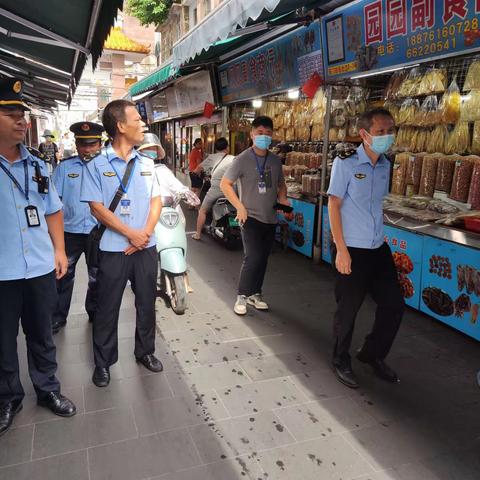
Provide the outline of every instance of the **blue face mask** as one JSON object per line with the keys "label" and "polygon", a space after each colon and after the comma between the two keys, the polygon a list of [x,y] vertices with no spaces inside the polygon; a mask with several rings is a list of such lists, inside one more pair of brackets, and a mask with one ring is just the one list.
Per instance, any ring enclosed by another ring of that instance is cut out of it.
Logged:
{"label": "blue face mask", "polygon": [[147,156],[152,159],[155,160],[157,159],[157,153],[153,151],[143,151],[142,153],[146,156]]}
{"label": "blue face mask", "polygon": [[256,135],[253,141],[255,146],[260,149],[263,150],[267,150],[270,146],[272,142],[272,137],[271,137],[267,135]]}
{"label": "blue face mask", "polygon": [[379,154],[383,154],[388,151],[393,144],[395,139],[395,135],[391,134],[379,136],[373,136],[369,134],[372,139],[372,143],[371,143],[370,147],[375,153]]}

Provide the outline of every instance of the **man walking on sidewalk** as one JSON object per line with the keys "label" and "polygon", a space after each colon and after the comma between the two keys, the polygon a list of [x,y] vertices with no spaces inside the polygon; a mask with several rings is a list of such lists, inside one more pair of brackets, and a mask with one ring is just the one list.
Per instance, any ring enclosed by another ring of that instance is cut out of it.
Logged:
{"label": "man walking on sidewalk", "polygon": [[[260,310],[268,310],[268,305],[262,298],[262,288],[269,255],[273,245],[277,220],[277,212],[275,208],[276,202],[289,206],[286,186],[282,170],[282,163],[279,157],[269,151],[273,133],[273,123],[271,118],[264,116],[259,116],[252,121],[251,137],[254,145],[236,157],[226,172],[220,184],[221,189],[227,198],[237,210],[237,218],[242,227],[242,235],[244,250],[244,257],[240,275],[237,299],[233,311],[239,315],[245,315],[247,310],[247,304],[251,305]],[[239,183],[240,197],[236,194],[233,186],[238,179]]]}
{"label": "man walking on sidewalk", "polygon": [[364,114],[360,120],[360,134],[364,142],[351,156],[344,159],[338,158],[334,161],[329,190],[329,218],[335,246],[333,260],[336,270],[335,294],[337,305],[334,321],[333,369],[339,381],[352,388],[358,388],[358,383],[351,366],[350,349],[356,316],[367,293],[371,294],[377,306],[373,328],[356,358],[364,363],[369,364],[380,378],[393,383],[398,381],[397,375],[384,361],[389,352],[399,328],[404,310],[404,302],[397,279],[397,274],[389,246],[384,242],[383,219],[383,199],[389,192],[390,162],[384,155],[394,142],[394,122],[390,113],[383,109],[376,109]]}
{"label": "man walking on sidewalk", "polygon": [[23,103],[21,95],[22,87],[21,81],[14,78],[0,79],[0,203],[2,210],[2,225],[0,232],[0,436],[9,430],[16,414],[22,409],[22,403],[25,393],[21,384],[17,348],[17,341],[20,319],[26,338],[29,374],[36,392],[38,404],[51,410],[54,414],[65,417],[73,416],[76,412],[76,406],[60,393],[60,384],[57,378],[56,350],[52,335],[51,320],[56,298],[55,281],[65,274],[67,267],[67,260],[64,246],[62,205],[54,187],[51,186],[47,168],[39,152],[26,148],[23,143],[27,127],[25,111],[30,109]]}
{"label": "man walking on sidewalk", "polygon": [[[115,99],[106,106],[103,115],[103,125],[112,142],[103,152],[88,163],[82,185],[81,200],[89,203],[93,215],[106,229],[101,239],[97,279],[98,305],[93,328],[93,344],[95,368],[92,380],[97,387],[107,386],[110,381],[110,366],[118,361],[118,322],[121,303],[126,284],[130,280],[135,297],[136,314],[135,355],[137,361],[153,372],[160,372],[164,367],[154,355],[155,347],[155,303],[158,263],[153,232],[161,212],[161,199],[153,160],[138,153],[133,146],[142,144],[144,136],[144,124],[133,102]],[[112,200],[121,190],[122,197],[116,208],[112,207]]]}
{"label": "man walking on sidewalk", "polygon": [[[55,335],[66,324],[71,302],[75,278],[76,265],[82,254],[87,254],[88,235],[98,222],[91,214],[88,204],[80,201],[81,183],[87,164],[95,155],[100,154],[103,126],[92,122],[77,122],[69,127],[75,136],[78,155],[63,160],[56,169],[53,176],[55,186],[64,206],[64,216],[65,244],[68,261],[68,269],[66,275],[61,279],[57,281],[57,290],[58,296],[57,305],[53,317],[52,329]],[[93,322],[96,309],[96,277],[97,269],[89,266],[88,271],[89,278],[85,306],[90,322]]]}

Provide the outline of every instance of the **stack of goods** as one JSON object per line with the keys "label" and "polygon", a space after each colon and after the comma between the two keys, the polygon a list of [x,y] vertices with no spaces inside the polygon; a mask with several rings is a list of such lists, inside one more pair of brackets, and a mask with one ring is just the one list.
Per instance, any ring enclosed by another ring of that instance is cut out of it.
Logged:
{"label": "stack of goods", "polygon": [[[285,164],[283,168],[284,175],[286,179],[288,192],[296,194],[301,193],[308,195],[315,196],[319,194],[320,190],[320,178],[319,172],[322,165],[322,154],[314,152],[305,152],[294,151],[287,153]],[[311,150],[315,148],[309,144],[302,149]],[[318,145],[315,149],[319,149]]]}

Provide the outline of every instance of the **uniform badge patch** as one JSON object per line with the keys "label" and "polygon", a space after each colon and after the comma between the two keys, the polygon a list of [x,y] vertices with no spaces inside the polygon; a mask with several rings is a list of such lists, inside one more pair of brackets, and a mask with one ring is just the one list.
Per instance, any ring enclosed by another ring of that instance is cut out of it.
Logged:
{"label": "uniform badge patch", "polygon": [[366,178],[366,174],[358,173],[356,175],[355,173],[355,178],[360,179],[364,179]]}
{"label": "uniform badge patch", "polygon": [[75,173],[72,173],[68,174],[68,177],[71,178],[75,178],[79,177],[79,174]]}
{"label": "uniform badge patch", "polygon": [[104,174],[103,175],[107,177],[112,177],[116,176],[115,172],[107,171],[102,173]]}
{"label": "uniform badge patch", "polygon": [[151,176],[152,174],[152,172],[150,171],[142,171],[141,174],[141,176]]}
{"label": "uniform badge patch", "polygon": [[21,89],[22,89],[22,85],[20,81],[16,81],[13,85],[13,92],[17,94],[20,93]]}

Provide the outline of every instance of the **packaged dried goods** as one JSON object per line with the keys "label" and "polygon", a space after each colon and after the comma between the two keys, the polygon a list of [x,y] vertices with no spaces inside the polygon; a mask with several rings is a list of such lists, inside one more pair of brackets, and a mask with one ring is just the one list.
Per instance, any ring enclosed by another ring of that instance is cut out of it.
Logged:
{"label": "packaged dried goods", "polygon": [[402,201],[400,205],[417,210],[424,210],[428,207],[430,203],[430,199],[429,198],[419,197],[411,197],[413,198],[408,198]]}
{"label": "packaged dried goods", "polygon": [[468,199],[468,203],[471,204],[471,208],[474,210],[480,209],[480,160],[474,161],[474,163],[470,185],[469,195]]}
{"label": "packaged dried goods", "polygon": [[396,125],[397,124],[398,126],[399,118],[399,109],[400,107],[394,103],[389,101],[388,101],[386,102],[385,102],[383,107],[388,110],[394,119]]}
{"label": "packaged dried goods", "polygon": [[430,68],[422,77],[418,89],[417,95],[427,95],[437,93],[441,93],[445,91],[447,87],[447,74],[444,69]]}
{"label": "packaged dried goods", "polygon": [[450,192],[455,168],[455,162],[459,157],[454,157],[444,156],[439,158],[438,162],[436,179],[435,188],[436,191],[448,193]]}
{"label": "packaged dried goods", "polygon": [[323,139],[324,132],[324,128],[323,123],[318,123],[313,125],[311,135],[312,141],[318,141],[322,139]]}
{"label": "packaged dried goods", "polygon": [[480,58],[473,61],[469,67],[465,80],[463,89],[465,92],[474,89],[480,89]]}
{"label": "packaged dried goods", "polygon": [[468,94],[464,96],[462,101],[461,108],[461,113],[460,120],[472,122],[480,119],[480,90],[471,90]]}
{"label": "packaged dried goods", "polygon": [[295,140],[295,129],[293,128],[287,128],[286,131],[286,135],[285,133],[286,139],[287,141],[291,141]]}
{"label": "packaged dried goods", "polygon": [[399,110],[399,120],[398,125],[414,125],[420,105],[418,99],[414,99],[408,98],[402,104]]}
{"label": "packaged dried goods", "polygon": [[414,151],[419,153],[421,152],[425,152],[427,147],[428,141],[430,137],[431,133],[429,130],[425,129],[419,129],[418,131],[418,135],[416,139],[415,149]]}
{"label": "packaged dried goods", "polygon": [[473,161],[468,157],[464,157],[455,161],[455,167],[451,191],[449,197],[450,199],[461,202],[467,202],[469,193],[470,184],[473,168]]}
{"label": "packaged dried goods", "polygon": [[392,171],[393,169],[392,180],[391,193],[398,195],[404,195],[406,188],[406,183],[407,171],[409,160],[409,153],[400,153],[395,156],[395,160],[393,164]]}
{"label": "packaged dried goods", "polygon": [[422,78],[421,70],[417,68],[413,68],[409,73],[407,78],[403,81],[399,89],[398,96],[401,97],[411,97],[417,95],[419,90],[420,85]]}
{"label": "packaged dried goods", "polygon": [[429,153],[441,153],[445,151],[445,146],[447,139],[448,141],[449,134],[447,126],[439,123],[432,131],[427,139],[425,147],[425,151]]}
{"label": "packaged dried goods", "polygon": [[398,131],[396,137],[394,147],[395,151],[408,151],[410,148],[411,140],[416,130],[412,127],[401,127]]}
{"label": "packaged dried goods", "polygon": [[438,108],[438,101],[436,95],[431,95],[426,97],[421,106],[417,116],[417,120],[416,124],[420,126],[426,127],[433,126],[437,125],[441,120],[442,116],[441,112]]}
{"label": "packaged dried goods", "polygon": [[332,141],[338,141],[338,129],[336,128],[330,128],[329,131],[329,140]]}
{"label": "packaged dried goods", "polygon": [[450,134],[446,143],[445,149],[445,153],[450,154],[461,154],[468,153],[470,148],[470,133],[469,126],[468,122],[458,122],[455,126],[453,130]]}
{"label": "packaged dried goods", "polygon": [[420,132],[419,129],[415,129],[413,130],[413,134],[410,138],[410,140],[408,144],[408,150],[412,152],[418,152],[417,147],[419,132]]}
{"label": "packaged dried goods", "polygon": [[418,194],[421,176],[423,159],[424,154],[416,154],[414,155],[408,154],[409,161],[408,162],[406,178],[406,195],[409,196],[417,195]]}
{"label": "packaged dried goods", "polygon": [[474,123],[473,132],[471,150],[472,154],[480,155],[480,121],[477,121]]}
{"label": "packaged dried goods", "polygon": [[458,213],[459,209],[459,208],[446,202],[437,200],[432,200],[429,204],[427,208],[429,210],[434,211],[441,214],[453,214]]}
{"label": "packaged dried goods", "polygon": [[421,178],[420,177],[419,194],[420,196],[433,197],[435,186],[437,170],[438,162],[438,156],[434,155],[425,155],[423,158]]}
{"label": "packaged dried goods", "polygon": [[348,133],[348,137],[353,138],[358,137],[359,133],[359,117],[352,119],[349,120]]}
{"label": "packaged dried goods", "polygon": [[458,121],[460,117],[461,107],[461,98],[460,91],[458,85],[456,81],[456,77],[454,77],[449,87],[443,96],[440,102],[439,107],[442,117],[442,121],[447,124],[454,124]]}
{"label": "packaged dried goods", "polygon": [[408,71],[404,70],[396,72],[392,75],[386,88],[385,95],[386,100],[394,100],[398,98],[398,95],[401,85],[408,75]]}

